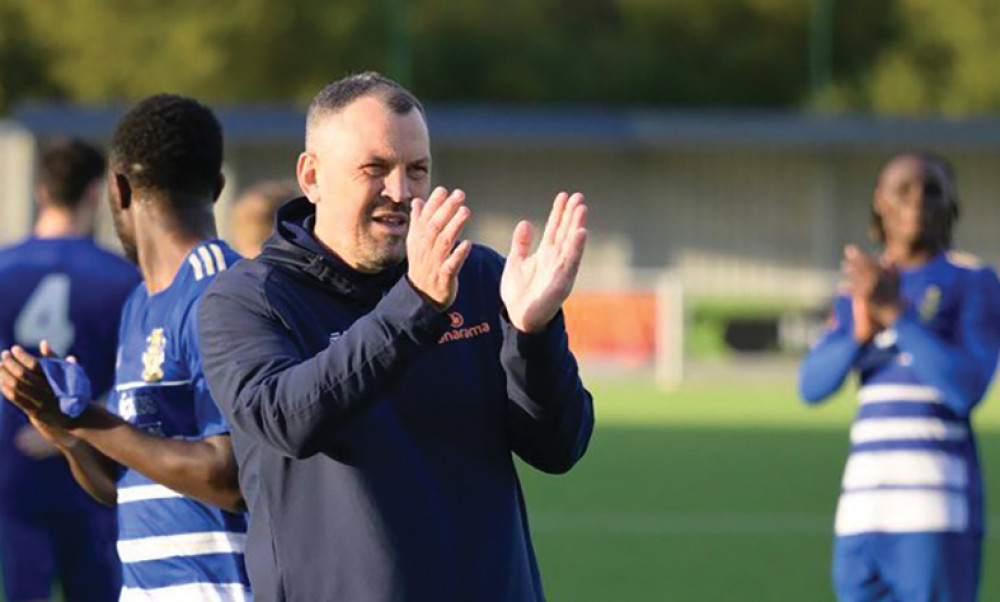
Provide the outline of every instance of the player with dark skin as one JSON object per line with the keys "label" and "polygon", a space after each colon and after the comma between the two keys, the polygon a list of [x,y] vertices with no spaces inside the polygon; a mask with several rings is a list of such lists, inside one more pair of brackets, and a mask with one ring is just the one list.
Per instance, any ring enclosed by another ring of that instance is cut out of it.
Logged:
{"label": "player with dark skin", "polygon": [[950,228],[928,227],[925,216],[929,213],[935,215],[948,214],[952,209],[945,207],[925,207],[925,203],[946,203],[945,195],[929,193],[928,187],[946,186],[949,178],[940,165],[916,155],[905,154],[894,158],[881,172],[873,197],[873,212],[876,219],[876,234],[884,243],[884,253],[879,261],[852,245],[845,247],[842,266],[848,290],[852,298],[855,322],[855,337],[859,343],[864,343],[895,322],[903,310],[897,270],[923,266],[937,254],[950,246]]}
{"label": "player with dark skin", "polygon": [[[97,500],[109,505],[116,504],[115,463],[129,467],[178,492],[224,509],[239,512],[244,511],[244,502],[237,483],[237,468],[228,434],[189,441],[151,435],[93,403],[81,416],[73,420],[63,414],[36,358],[18,346],[0,353],[0,387],[5,395],[26,413],[39,431],[60,448],[69,462],[79,483]],[[149,296],[163,291],[170,285],[189,252],[200,243],[217,235],[212,208],[223,188],[224,180],[220,172],[214,191],[209,194],[144,189],[134,184],[128,168],[112,156],[108,181],[109,201],[116,228],[127,256],[139,265]],[[47,345],[43,345],[43,355],[51,353]]]}
{"label": "player with dark skin", "polygon": [[810,405],[828,400],[853,372],[858,375],[858,406],[850,433],[851,449],[843,474],[834,528],[833,581],[839,600],[975,600],[980,576],[983,525],[982,480],[971,416],[990,385],[1000,353],[1000,282],[992,268],[965,254],[952,250],[952,231],[959,212],[955,173],[946,159],[927,153],[906,153],[894,156],[881,170],[871,206],[871,231],[882,252],[876,259],[853,246],[845,247],[842,267],[846,283],[835,301],[830,326],[802,362],[799,384],[801,398]]}

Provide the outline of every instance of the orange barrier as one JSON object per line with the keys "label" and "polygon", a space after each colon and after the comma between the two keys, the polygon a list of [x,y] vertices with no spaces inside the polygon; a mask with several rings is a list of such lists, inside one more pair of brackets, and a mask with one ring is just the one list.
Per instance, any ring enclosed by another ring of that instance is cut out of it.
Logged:
{"label": "orange barrier", "polygon": [[656,295],[652,292],[626,292],[585,291],[572,294],[563,306],[571,350],[579,357],[621,361],[631,364],[641,364],[653,362],[656,350]]}

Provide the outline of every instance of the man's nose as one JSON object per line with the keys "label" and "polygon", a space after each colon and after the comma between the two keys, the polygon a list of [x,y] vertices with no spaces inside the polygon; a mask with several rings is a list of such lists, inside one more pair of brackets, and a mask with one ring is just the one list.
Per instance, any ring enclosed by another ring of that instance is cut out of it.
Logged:
{"label": "man's nose", "polygon": [[396,168],[391,171],[384,180],[384,185],[383,196],[397,203],[401,203],[408,202],[411,198],[410,188],[405,169],[401,168]]}

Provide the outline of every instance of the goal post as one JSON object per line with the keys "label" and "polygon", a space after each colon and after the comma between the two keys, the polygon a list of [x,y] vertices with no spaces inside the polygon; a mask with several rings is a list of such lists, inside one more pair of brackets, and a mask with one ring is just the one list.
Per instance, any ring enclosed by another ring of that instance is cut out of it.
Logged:
{"label": "goal post", "polygon": [[683,288],[679,278],[670,271],[642,271],[632,274],[624,284],[618,279],[589,278],[566,300],[564,310],[571,349],[583,365],[615,374],[652,377],[663,387],[675,387],[683,378],[684,354],[684,309]]}

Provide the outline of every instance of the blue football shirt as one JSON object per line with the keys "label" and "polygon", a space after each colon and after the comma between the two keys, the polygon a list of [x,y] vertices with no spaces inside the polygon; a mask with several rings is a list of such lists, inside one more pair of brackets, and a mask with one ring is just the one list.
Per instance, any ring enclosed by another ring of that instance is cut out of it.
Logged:
{"label": "blue football shirt", "polygon": [[[202,295],[215,276],[239,259],[222,241],[209,240],[193,248],[168,288],[150,297],[144,285],[136,288],[123,310],[114,390],[109,398],[108,408],[135,426],[157,436],[195,440],[228,433],[228,427],[209,392],[203,371],[198,341],[198,310]],[[246,516],[234,514],[186,497],[130,469],[125,471],[118,484],[119,552],[123,565],[123,600],[250,600],[250,592],[243,561]]]}
{"label": "blue football shirt", "polygon": [[831,326],[803,363],[801,378],[803,397],[815,401],[832,393],[852,370],[859,373],[858,408],[851,431],[851,453],[844,471],[835,527],[838,537],[872,534],[955,533],[979,535],[983,532],[982,480],[970,412],[982,399],[992,378],[1000,349],[1000,282],[993,270],[960,253],[941,254],[922,267],[901,271],[901,293],[907,309],[892,328],[882,331],[869,343],[860,346],[854,341],[851,299],[838,297]]}
{"label": "blue football shirt", "polygon": [[[89,376],[95,396],[103,397],[112,384],[119,323],[123,303],[141,279],[138,270],[126,260],[100,248],[89,238],[31,238],[0,251],[0,349],[19,344],[37,355],[40,341],[47,340],[60,355],[73,354]],[[77,505],[87,508],[101,508],[76,483],[62,456],[41,460],[28,459],[15,444],[16,435],[28,422],[26,416],[11,403],[0,403],[0,502],[9,508],[35,511]]]}

